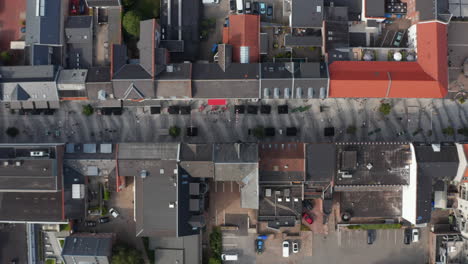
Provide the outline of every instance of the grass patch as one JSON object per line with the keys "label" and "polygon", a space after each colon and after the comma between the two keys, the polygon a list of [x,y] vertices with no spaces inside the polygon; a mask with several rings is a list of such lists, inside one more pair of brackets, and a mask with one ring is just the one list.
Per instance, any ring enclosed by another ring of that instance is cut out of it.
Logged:
{"label": "grass patch", "polygon": [[151,264],[154,264],[155,258],[155,251],[150,249],[149,248],[149,238],[147,237],[142,237],[142,241],[143,241],[145,247],[145,251]]}
{"label": "grass patch", "polygon": [[348,229],[355,230],[361,230],[380,229],[399,229],[403,226],[400,224],[364,224],[360,225],[353,225],[347,226]]}
{"label": "grass patch", "polygon": [[56,262],[56,260],[54,259],[47,259],[45,263],[46,264],[55,264]]}
{"label": "grass patch", "polygon": [[62,248],[63,248],[65,241],[64,239],[60,239],[59,242],[59,243],[61,247]]}
{"label": "grass patch", "polygon": [[60,227],[60,231],[70,231],[71,229],[71,228],[70,224],[61,224]]}
{"label": "grass patch", "polygon": [[301,226],[300,230],[303,231],[311,231],[309,227],[303,224],[301,224]]}
{"label": "grass patch", "polygon": [[145,19],[158,18],[159,16],[160,0],[137,0],[136,2],[135,9],[142,15],[142,19],[145,20]]}

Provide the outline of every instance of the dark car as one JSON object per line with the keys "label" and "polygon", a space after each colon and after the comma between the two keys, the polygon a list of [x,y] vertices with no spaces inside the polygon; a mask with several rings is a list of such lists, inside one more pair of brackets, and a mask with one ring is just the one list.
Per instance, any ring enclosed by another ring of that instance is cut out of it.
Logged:
{"label": "dark car", "polygon": [[253,2],[252,5],[252,14],[257,15],[259,14],[259,3],[257,2]]}
{"label": "dark car", "polygon": [[269,5],[267,8],[267,16],[271,16],[270,17],[273,15],[273,6]]}
{"label": "dark car", "polygon": [[94,221],[86,221],[85,224],[86,227],[95,227],[96,226],[96,222]]}
{"label": "dark car", "polygon": [[110,219],[109,217],[102,217],[100,218],[99,219],[99,223],[107,223],[111,220]]}
{"label": "dark car", "polygon": [[412,234],[411,229],[405,229],[404,234],[404,244],[409,245],[411,242],[412,238]]}
{"label": "dark car", "polygon": [[367,230],[367,244],[373,244],[374,240],[375,242],[376,234],[376,230]]}
{"label": "dark car", "polygon": [[236,1],[234,0],[230,0],[230,10],[234,12],[236,11]]}

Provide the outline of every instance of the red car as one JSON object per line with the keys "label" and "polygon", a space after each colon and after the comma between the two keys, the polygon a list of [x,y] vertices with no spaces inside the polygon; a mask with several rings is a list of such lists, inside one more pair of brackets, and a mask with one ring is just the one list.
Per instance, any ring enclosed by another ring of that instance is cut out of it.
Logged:
{"label": "red car", "polygon": [[305,221],[309,224],[312,224],[313,222],[313,220],[311,216],[306,213],[303,213],[303,216],[302,216]]}
{"label": "red car", "polygon": [[71,14],[76,15],[78,10],[79,4],[79,0],[71,0],[70,4],[71,6]]}

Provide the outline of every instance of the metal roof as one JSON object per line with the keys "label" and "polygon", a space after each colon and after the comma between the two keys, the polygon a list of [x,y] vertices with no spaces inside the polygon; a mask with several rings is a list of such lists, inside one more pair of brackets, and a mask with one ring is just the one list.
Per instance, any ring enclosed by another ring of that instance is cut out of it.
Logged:
{"label": "metal roof", "polygon": [[[54,45],[62,45],[61,26],[63,17],[61,11],[62,7],[61,5],[62,1],[58,0],[27,0],[26,25],[26,36],[25,38],[26,44],[30,45],[36,43]],[[41,13],[41,9],[35,5],[43,3],[44,7],[44,14]]]}

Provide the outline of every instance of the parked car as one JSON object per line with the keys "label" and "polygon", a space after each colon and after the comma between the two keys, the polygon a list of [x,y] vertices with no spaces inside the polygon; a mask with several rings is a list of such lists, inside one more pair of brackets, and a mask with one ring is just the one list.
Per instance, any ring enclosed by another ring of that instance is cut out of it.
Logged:
{"label": "parked car", "polygon": [[95,227],[96,226],[96,222],[94,221],[86,221],[85,224],[86,227]]}
{"label": "parked car", "polygon": [[79,4],[79,0],[71,0],[70,4],[71,14],[76,15],[78,12]]}
{"label": "parked car", "polygon": [[283,241],[282,246],[282,256],[285,257],[289,257],[290,245],[289,241]]}
{"label": "parked car", "polygon": [[259,3],[257,2],[253,2],[252,7],[252,14],[258,15],[259,13]]}
{"label": "parked car", "polygon": [[406,229],[404,232],[404,244],[409,245],[411,242],[412,238],[412,234],[410,229]]}
{"label": "parked car", "polygon": [[230,10],[233,12],[237,11],[236,10],[236,1],[234,0],[230,0]]}
{"label": "parked car", "polygon": [[224,27],[229,27],[229,17],[227,17],[225,18]]}
{"label": "parked car", "polygon": [[308,224],[312,224],[313,223],[313,219],[309,214],[305,213],[303,213],[303,218]]}
{"label": "parked car", "polygon": [[222,254],[221,257],[222,260],[225,261],[237,261],[238,259],[238,255],[236,254]]}
{"label": "parked car", "polygon": [[374,240],[375,242],[376,235],[376,231],[374,230],[367,230],[367,244],[373,244]]}
{"label": "parked car", "polygon": [[120,215],[118,211],[113,208],[111,208],[110,210],[109,208],[109,213],[115,218],[116,218]]}
{"label": "parked car", "polygon": [[269,17],[273,16],[273,6],[269,5],[267,8],[267,16],[271,16]]}
{"label": "parked car", "polygon": [[265,243],[264,240],[260,239],[256,239],[258,240],[255,240],[256,252],[260,254],[264,252],[265,247]]}
{"label": "parked car", "polygon": [[412,232],[412,242],[418,242],[419,240],[419,230],[417,229],[413,229]]}
{"label": "parked car", "polygon": [[293,253],[298,253],[299,251],[299,243],[296,241],[295,240],[292,244],[292,249]]}
{"label": "parked car", "polygon": [[396,47],[399,47],[404,34],[403,32],[397,32],[397,34],[394,41],[393,45]]}
{"label": "parked car", "polygon": [[252,12],[252,6],[251,1],[246,1],[245,4],[245,14],[251,14]]}
{"label": "parked car", "polygon": [[259,8],[260,14],[264,15],[265,13],[266,15],[266,4],[264,2],[260,2],[259,4]]}
{"label": "parked car", "polygon": [[106,223],[110,222],[110,218],[108,217],[102,217],[100,218],[99,219],[99,223]]}

